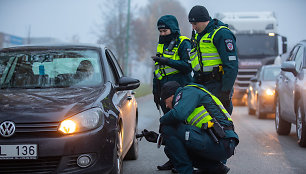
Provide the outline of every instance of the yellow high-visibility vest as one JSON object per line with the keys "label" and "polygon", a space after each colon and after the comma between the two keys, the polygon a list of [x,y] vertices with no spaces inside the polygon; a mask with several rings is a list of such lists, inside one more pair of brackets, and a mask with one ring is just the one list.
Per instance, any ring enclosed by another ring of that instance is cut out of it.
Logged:
{"label": "yellow high-visibility vest", "polygon": [[[191,125],[201,128],[203,123],[208,123],[212,118],[212,117],[203,105],[194,109],[194,111],[187,117],[186,122]],[[222,111],[227,118],[228,121],[232,121],[230,115],[224,107],[220,100],[204,88],[201,87],[196,85],[186,85],[188,86],[195,87],[202,90],[210,95],[214,101]]]}
{"label": "yellow high-visibility vest", "polygon": [[[176,46],[171,50],[165,49],[164,51],[164,44],[158,44],[157,49],[157,54],[159,54],[166,58],[168,58],[174,60],[180,60],[180,58],[178,54],[178,49],[181,43],[186,39],[190,40],[189,39],[189,38],[185,36],[180,36],[179,39],[180,42],[176,48]],[[155,75],[158,80],[160,80],[164,77],[168,75],[176,74],[179,73],[179,70],[176,69],[166,65],[159,65],[159,63],[157,62],[155,62]]]}
{"label": "yellow high-visibility vest", "polygon": [[[217,66],[222,65],[222,61],[219,54],[217,49],[213,43],[213,40],[215,35],[220,29],[224,28],[228,29],[228,27],[222,26],[220,26],[210,33],[206,33],[201,39],[198,44],[197,47],[192,49],[190,53],[190,58],[192,67],[194,71],[210,72],[212,71],[214,67],[219,67]],[[198,35],[199,34],[196,34],[195,39],[197,39]],[[201,56],[202,60],[201,63],[199,56]]]}

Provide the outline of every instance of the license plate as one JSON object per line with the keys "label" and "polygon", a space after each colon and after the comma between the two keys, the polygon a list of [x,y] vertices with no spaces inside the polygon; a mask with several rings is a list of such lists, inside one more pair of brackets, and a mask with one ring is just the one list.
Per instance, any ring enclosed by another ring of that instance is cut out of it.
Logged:
{"label": "license plate", "polygon": [[0,160],[9,159],[37,159],[37,144],[26,144],[22,145],[0,145]]}

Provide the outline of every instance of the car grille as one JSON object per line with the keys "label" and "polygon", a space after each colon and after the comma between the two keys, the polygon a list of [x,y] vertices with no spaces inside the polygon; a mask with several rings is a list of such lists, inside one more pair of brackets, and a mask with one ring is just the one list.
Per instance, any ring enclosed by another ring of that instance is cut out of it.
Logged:
{"label": "car grille", "polygon": [[56,169],[58,164],[60,160],[60,157],[49,157],[45,158],[40,158],[36,160],[0,160],[0,174],[8,174],[6,173],[15,174],[31,173],[40,174],[51,174],[56,173]]}
{"label": "car grille", "polygon": [[58,136],[62,135],[57,132],[58,127],[59,123],[55,122],[48,122],[46,123],[17,123],[15,124],[16,128],[15,136],[22,137],[38,137],[42,136],[45,137],[51,137]]}

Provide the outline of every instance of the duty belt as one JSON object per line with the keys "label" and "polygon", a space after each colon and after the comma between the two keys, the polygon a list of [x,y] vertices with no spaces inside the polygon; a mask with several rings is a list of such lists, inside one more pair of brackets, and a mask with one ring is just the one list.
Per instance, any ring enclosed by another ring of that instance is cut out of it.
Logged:
{"label": "duty belt", "polygon": [[214,78],[213,73],[214,72],[209,72],[211,73],[199,73],[195,76],[196,82],[200,83],[204,83],[214,80],[216,80],[216,78]]}

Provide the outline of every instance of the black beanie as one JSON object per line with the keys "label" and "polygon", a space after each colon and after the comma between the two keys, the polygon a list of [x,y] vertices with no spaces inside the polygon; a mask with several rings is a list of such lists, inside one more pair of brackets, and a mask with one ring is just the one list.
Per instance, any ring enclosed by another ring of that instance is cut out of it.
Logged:
{"label": "black beanie", "polygon": [[161,100],[164,100],[170,97],[175,94],[176,91],[180,86],[181,88],[180,84],[174,81],[168,81],[170,82],[166,82],[163,86],[161,90]]}
{"label": "black beanie", "polygon": [[210,18],[209,14],[207,10],[204,6],[196,5],[198,6],[194,6],[190,11],[188,16],[189,20],[189,22],[205,22],[210,20]]}

